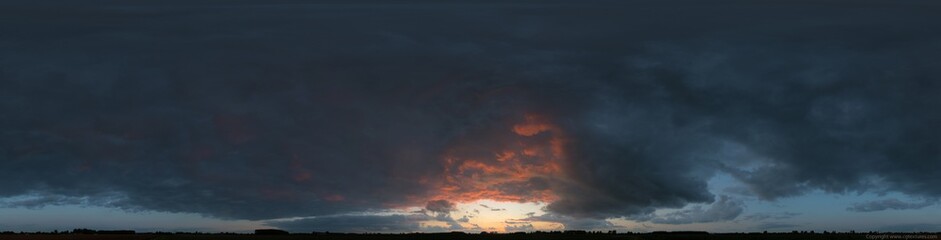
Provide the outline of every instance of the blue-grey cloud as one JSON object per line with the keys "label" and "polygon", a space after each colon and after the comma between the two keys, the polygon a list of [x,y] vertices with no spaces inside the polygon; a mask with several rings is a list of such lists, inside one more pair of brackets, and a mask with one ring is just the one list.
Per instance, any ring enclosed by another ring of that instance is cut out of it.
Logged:
{"label": "blue-grey cloud", "polygon": [[654,223],[667,224],[680,224],[701,223],[725,221],[729,221],[734,219],[740,215],[744,210],[744,204],[741,200],[733,199],[722,194],[714,203],[705,208],[697,205],[689,209],[683,209],[673,212],[661,215],[656,215],[635,220],[642,220]]}
{"label": "blue-grey cloud", "polygon": [[895,198],[891,198],[887,199],[877,200],[866,202],[860,203],[856,203],[846,209],[849,211],[860,212],[870,212],[888,210],[900,210],[919,209],[934,205],[938,202],[935,200],[926,200],[919,202],[907,202],[899,200]]}
{"label": "blue-grey cloud", "polygon": [[446,214],[450,214],[451,211],[455,210],[455,204],[449,201],[445,200],[435,200],[431,201],[428,201],[425,207],[425,209],[434,213]]}
{"label": "blue-grey cloud", "polygon": [[781,220],[791,218],[796,216],[801,215],[801,213],[789,212],[783,212],[779,213],[755,213],[746,215],[739,218],[740,220],[754,222],[758,221],[773,220]]}
{"label": "blue-grey cloud", "polygon": [[563,215],[552,213],[548,213],[542,215],[529,217],[517,220],[517,221],[526,222],[538,221],[562,224],[562,227],[567,230],[609,230],[617,227],[607,220],[590,218],[579,218]]}
{"label": "blue-grey cloud", "polygon": [[294,220],[276,221],[271,221],[266,224],[292,232],[337,232],[360,233],[390,233],[413,232],[420,231],[423,229],[420,222],[431,219],[426,215],[407,215],[398,214],[394,215],[354,215],[326,216]]}
{"label": "blue-grey cloud", "polygon": [[[545,189],[559,196],[546,209],[554,215],[594,222],[569,226],[605,226],[598,219],[648,214],[659,208],[676,208],[715,200],[706,182],[720,170],[745,183],[751,193],[767,201],[817,190],[832,193],[895,191],[928,198],[941,196],[936,170],[941,168],[941,135],[934,129],[941,120],[941,82],[934,80],[941,72],[935,53],[941,51],[939,4],[927,1],[835,1],[826,5],[789,1],[756,2],[724,0],[708,4],[684,0],[625,2],[458,3],[324,4],[301,2],[133,1],[97,1],[90,3],[14,0],[0,3],[4,23],[0,30],[0,144],[0,197],[23,196],[33,200],[6,204],[23,207],[76,203],[172,212],[184,212],[231,219],[266,219],[331,215],[399,206],[423,206],[433,199],[448,168],[442,156],[461,143],[480,145],[459,153],[474,157],[494,154],[487,147],[520,141],[501,134],[530,112],[548,117],[565,135],[564,179],[548,178],[491,189],[529,199]],[[703,209],[674,217],[675,223],[734,218],[737,203],[719,198],[724,215]],[[371,229],[407,229],[415,224],[385,226],[370,219],[353,218]],[[731,142],[750,154],[731,155],[719,150]],[[677,21],[649,21],[666,15],[685,16]]]}
{"label": "blue-grey cloud", "polygon": [[521,223],[517,224],[508,224],[504,227],[504,231],[507,232],[528,232],[533,231],[535,230],[534,226],[530,223]]}
{"label": "blue-grey cloud", "polygon": [[802,226],[798,224],[789,223],[775,222],[762,222],[764,223],[756,224],[755,228],[766,231],[785,232],[792,231]]}

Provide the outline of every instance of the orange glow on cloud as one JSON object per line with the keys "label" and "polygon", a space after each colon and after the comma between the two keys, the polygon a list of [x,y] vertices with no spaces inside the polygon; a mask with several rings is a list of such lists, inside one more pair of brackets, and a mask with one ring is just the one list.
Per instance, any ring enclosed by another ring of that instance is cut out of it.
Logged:
{"label": "orange glow on cloud", "polygon": [[[546,203],[554,201],[557,197],[551,190],[550,184],[562,176],[560,164],[565,158],[565,139],[562,130],[544,117],[537,115],[527,115],[523,121],[515,124],[505,132],[488,135],[492,141],[501,144],[483,143],[470,141],[455,147],[444,156],[444,178],[431,199],[445,199],[456,202],[469,202],[485,199],[508,202],[539,202]],[[489,152],[493,154],[480,156],[479,152]]]}
{"label": "orange glow on cloud", "polygon": [[558,130],[555,126],[545,122],[541,121],[538,116],[532,115],[526,115],[526,122],[514,125],[513,130],[516,134],[523,136],[533,136],[540,133],[547,131],[554,130]]}

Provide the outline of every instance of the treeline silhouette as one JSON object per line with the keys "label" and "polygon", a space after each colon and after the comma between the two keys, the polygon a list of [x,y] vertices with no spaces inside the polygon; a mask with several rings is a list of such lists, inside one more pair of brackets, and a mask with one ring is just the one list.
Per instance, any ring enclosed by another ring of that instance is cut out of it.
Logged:
{"label": "treeline silhouette", "polygon": [[79,229],[74,229],[70,231],[60,231],[56,230],[49,232],[39,232],[41,231],[33,232],[27,232],[19,231],[21,232],[6,231],[0,232],[0,234],[6,235],[19,234],[49,235],[66,234],[102,234],[106,235],[110,234],[123,235],[132,235],[137,233],[133,230],[96,230],[81,228]]}
{"label": "treeline silhouette", "polygon": [[322,232],[292,233],[277,229],[259,229],[251,233],[238,233],[224,232],[214,233],[192,232],[149,232],[141,233],[131,230],[107,230],[75,229],[70,231],[32,232],[22,232],[2,231],[0,239],[115,239],[194,239],[218,240],[229,239],[267,239],[271,238],[282,239],[352,240],[384,239],[391,240],[483,240],[567,240],[571,239],[628,240],[660,240],[675,239],[704,240],[739,239],[743,240],[762,239],[830,239],[834,240],[847,239],[941,239],[941,232],[864,232],[858,233],[854,231],[845,232],[827,231],[820,232],[810,231],[726,233],[712,233],[701,231],[658,231],[646,233],[608,231],[586,231],[580,230],[515,232],[507,233],[489,232],[471,233],[459,232],[437,233],[340,233]]}

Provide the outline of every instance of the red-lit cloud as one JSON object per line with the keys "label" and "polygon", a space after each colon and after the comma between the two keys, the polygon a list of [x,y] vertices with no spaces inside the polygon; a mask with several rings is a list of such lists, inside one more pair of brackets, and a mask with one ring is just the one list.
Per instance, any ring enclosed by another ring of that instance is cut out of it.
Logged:
{"label": "red-lit cloud", "polygon": [[446,152],[443,160],[444,174],[432,199],[448,199],[452,201],[466,202],[484,199],[518,202],[552,202],[558,197],[552,190],[551,185],[563,177],[561,162],[566,160],[564,148],[565,139],[563,131],[546,117],[534,114],[526,114],[522,121],[513,124],[493,134],[485,134],[491,139],[479,139],[475,138],[471,141],[461,142]]}

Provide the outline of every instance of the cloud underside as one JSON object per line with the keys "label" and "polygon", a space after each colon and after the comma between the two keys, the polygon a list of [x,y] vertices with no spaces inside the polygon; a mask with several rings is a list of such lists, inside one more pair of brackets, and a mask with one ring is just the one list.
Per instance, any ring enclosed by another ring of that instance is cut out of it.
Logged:
{"label": "cloud underside", "polygon": [[[333,232],[376,233],[395,233],[412,232],[422,230],[422,226],[421,221],[430,220],[427,215],[407,215],[397,214],[399,215],[377,216],[337,216],[308,218],[296,220],[268,222],[269,225],[283,229],[296,232],[302,231]],[[426,229],[423,230],[440,230],[442,229]]]}
{"label": "cloud underside", "polygon": [[877,200],[866,202],[853,204],[853,205],[847,208],[847,210],[857,212],[871,212],[887,210],[902,210],[919,209],[927,207],[936,204],[937,200],[926,199],[920,202],[907,202],[894,198],[890,198],[888,199]]}
{"label": "cloud underside", "polygon": [[[348,6],[305,4],[291,6],[236,3],[227,8],[179,2],[160,2],[174,8],[157,8],[145,2],[82,6],[34,5],[26,0],[0,4],[8,23],[0,28],[0,59],[0,197],[31,195],[29,199],[6,202],[6,206],[23,207],[80,203],[140,210],[196,213],[227,219],[265,219],[318,216],[420,205],[438,213],[454,207],[434,200],[462,201],[477,198],[548,202],[549,216],[570,217],[596,227],[604,218],[645,216],[660,208],[678,208],[694,203],[713,205],[649,219],[674,224],[730,220],[741,213],[741,202],[709,193],[706,181],[721,171],[744,183],[755,197],[770,200],[821,190],[832,193],[895,191],[928,199],[940,197],[941,140],[936,123],[941,122],[941,67],[933,52],[941,52],[941,36],[938,15],[899,3],[890,8],[860,7],[854,16],[837,7],[793,4],[793,9],[732,2],[697,7],[655,3],[641,9],[630,6],[472,4],[471,9],[445,4],[417,4]],[[407,231],[416,227],[406,214],[373,218],[316,217],[275,226],[346,226],[368,231]],[[850,210],[914,209],[922,206],[889,201],[851,206]],[[646,21],[665,12],[690,21]],[[784,20],[799,12],[803,21]],[[527,230],[525,223],[505,230]]]}
{"label": "cloud underside", "polygon": [[743,203],[723,195],[715,202],[707,208],[703,208],[699,206],[674,212],[660,216],[656,216],[648,220],[650,222],[664,224],[679,224],[702,223],[716,222],[733,220],[741,214],[744,210]]}

